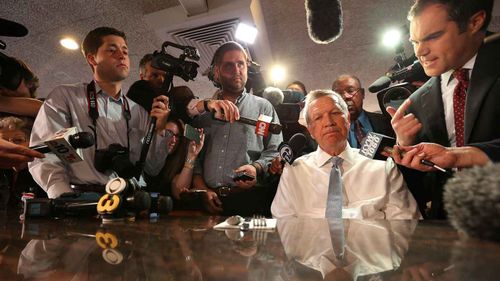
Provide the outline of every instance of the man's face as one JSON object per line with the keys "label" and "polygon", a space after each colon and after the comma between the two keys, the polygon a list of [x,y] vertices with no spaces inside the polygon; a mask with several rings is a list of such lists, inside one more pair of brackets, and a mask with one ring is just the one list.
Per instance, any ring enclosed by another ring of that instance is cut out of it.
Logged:
{"label": "man's face", "polygon": [[458,69],[464,65],[470,58],[471,51],[475,46],[472,42],[472,33],[468,26],[467,30],[461,33],[456,22],[450,20],[445,6],[440,4],[434,4],[427,7],[417,16],[413,18],[410,24],[410,40],[413,44],[415,54],[424,68],[425,73],[429,76],[438,76],[452,69]]}
{"label": "man's face", "polygon": [[215,73],[215,77],[218,82],[222,85],[222,89],[227,92],[236,94],[240,94],[243,90],[247,81],[247,65],[246,58],[245,54],[241,51],[237,50],[233,50],[225,53],[220,64],[217,68]]}
{"label": "man's face", "polygon": [[87,57],[88,62],[94,67],[96,78],[108,82],[118,82],[127,78],[129,74],[129,68],[130,64],[127,45],[125,41],[122,37],[113,35],[107,35],[102,38],[103,44],[98,49],[96,55],[88,54]]}
{"label": "man's face", "polygon": [[179,142],[180,135],[179,137],[180,130],[178,126],[175,122],[168,122],[166,126],[166,129],[171,131],[173,134],[172,138],[169,141],[167,145],[168,145],[168,149],[169,153],[172,153],[177,149]]}
{"label": "man's face", "polygon": [[351,121],[356,121],[362,111],[363,105],[364,93],[364,89],[362,89],[357,80],[351,77],[346,77],[339,80],[336,84],[336,88],[333,90],[342,96],[342,97],[347,103]]}
{"label": "man's face", "polygon": [[142,73],[141,71],[140,75],[140,79],[143,80],[149,81],[155,88],[160,89],[165,79],[166,72],[162,70],[157,69],[151,66],[151,62],[147,62],[144,68],[144,72]]}
{"label": "man's face", "polygon": [[295,84],[292,84],[288,86],[287,89],[297,92],[302,93],[304,96],[307,95],[299,85]]}
{"label": "man's face", "polygon": [[331,96],[325,96],[313,101],[309,106],[309,114],[308,129],[311,135],[318,143],[321,148],[326,151],[329,148],[337,147],[338,145],[346,142],[350,124],[348,119],[349,117],[341,111],[340,107],[335,103]]}

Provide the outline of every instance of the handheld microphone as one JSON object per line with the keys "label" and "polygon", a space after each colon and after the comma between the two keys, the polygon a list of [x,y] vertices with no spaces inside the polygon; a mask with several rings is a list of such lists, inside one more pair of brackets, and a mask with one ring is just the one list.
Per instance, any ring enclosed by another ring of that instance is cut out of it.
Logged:
{"label": "handheld microphone", "polygon": [[76,127],[69,128],[63,129],[54,134],[56,135],[50,139],[45,141],[44,144],[28,147],[41,153],[52,153],[56,154],[59,158],[68,164],[84,160],[77,153],[75,149],[82,148],[87,148],[94,145],[94,137],[92,133],[86,132],[76,132]]}
{"label": "handheld microphone", "polygon": [[[151,111],[154,98],[155,98],[161,94],[147,81],[145,80],[138,80],[132,84],[127,93],[127,97],[133,101],[138,104],[148,112]],[[137,177],[139,177],[142,172],[147,155],[149,151],[149,148],[153,139],[156,128],[157,117],[150,117],[149,123],[142,147],[140,157],[136,163],[137,169]]]}
{"label": "handheld microphone", "polygon": [[282,159],[282,165],[286,162],[290,164],[292,164],[297,157],[298,159],[298,157],[304,148],[306,144],[307,140],[304,134],[300,133],[297,133],[292,136],[288,142],[282,142],[279,146],[278,148],[279,154]]}
{"label": "handheld microphone", "polygon": [[306,0],[305,3],[307,22],[308,32],[310,37],[315,43],[322,44],[327,44],[332,42],[338,38],[342,34],[343,24],[341,1],[337,0]]}
{"label": "handheld microphone", "polygon": [[[366,137],[363,141],[361,145],[360,154],[367,157],[371,159],[381,160],[385,160],[387,157],[382,154],[382,152],[390,153],[394,152],[392,147],[396,144],[396,139],[391,137],[376,133],[372,132],[369,132]],[[449,174],[444,168],[438,166],[432,162],[424,159],[420,161],[424,165],[428,166],[433,167],[440,171]],[[404,152],[401,154],[404,155]]]}
{"label": "handheld microphone", "polygon": [[[244,117],[239,117],[241,118],[235,121],[237,122],[253,126],[257,127],[256,128],[256,134],[258,135],[267,136],[269,132],[273,134],[280,134],[282,130],[282,126],[280,124],[276,123],[272,123],[269,121],[273,118],[272,117],[263,115],[261,115],[258,120],[256,120]],[[221,121],[225,122],[225,120],[220,120],[222,119],[215,118],[215,113],[213,113],[213,118],[219,121]]]}

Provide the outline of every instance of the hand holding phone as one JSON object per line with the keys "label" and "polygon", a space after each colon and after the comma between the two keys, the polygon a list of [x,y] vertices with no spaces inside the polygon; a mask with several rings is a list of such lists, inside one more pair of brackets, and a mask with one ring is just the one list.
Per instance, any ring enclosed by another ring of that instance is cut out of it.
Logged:
{"label": "hand holding phone", "polygon": [[251,175],[246,173],[247,172],[237,172],[233,178],[233,181],[250,181],[255,179],[255,177]]}
{"label": "hand holding phone", "polygon": [[184,131],[184,135],[187,139],[192,140],[194,140],[198,145],[200,142],[200,133],[197,129],[192,126],[186,123]]}

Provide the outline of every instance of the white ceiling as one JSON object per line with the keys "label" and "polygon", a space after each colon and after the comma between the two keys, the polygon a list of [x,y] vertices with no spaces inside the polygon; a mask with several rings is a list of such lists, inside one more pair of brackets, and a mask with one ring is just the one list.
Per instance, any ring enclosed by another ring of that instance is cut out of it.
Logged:
{"label": "white ceiling", "polygon": [[[262,51],[258,52],[257,61],[262,65],[264,70],[274,63],[283,64],[287,69],[287,81],[276,86],[284,87],[287,82],[297,79],[303,81],[309,90],[321,88],[330,88],[335,77],[343,73],[353,73],[360,78],[365,88],[394,64],[394,52],[384,48],[379,44],[381,31],[391,26],[399,26],[406,23],[406,14],[413,0],[342,0],[344,16],[344,28],[343,35],[333,43],[326,45],[315,44],[309,39],[306,27],[306,18],[303,0],[207,0],[208,12],[188,17],[177,0],[65,0],[2,0],[0,4],[0,17],[24,24],[30,33],[24,38],[0,38],[7,43],[6,54],[20,58],[29,64],[40,78],[41,84],[38,95],[44,97],[58,84],[91,80],[91,72],[80,52],[63,49],[58,42],[62,36],[69,35],[81,41],[90,30],[100,26],[111,26],[124,31],[127,36],[131,60],[131,73],[125,84],[125,88],[138,79],[138,62],[144,54],[159,49],[173,23],[170,17],[177,18],[176,28],[182,27],[183,21],[188,25],[213,19],[221,19],[225,13],[241,15],[242,21],[249,20],[262,29],[260,41]],[[205,76],[199,74],[195,82],[189,82],[188,86],[200,97],[209,97],[215,89]],[[249,14],[240,9],[233,8],[234,2],[251,3],[252,6],[260,6],[260,16],[253,10]],[[367,93],[365,102],[367,109],[378,110],[374,94]],[[493,29],[500,30],[500,17],[495,16],[492,23]],[[195,4],[205,0],[181,0],[183,6]],[[185,84],[182,80],[177,79],[173,81],[177,85]]]}

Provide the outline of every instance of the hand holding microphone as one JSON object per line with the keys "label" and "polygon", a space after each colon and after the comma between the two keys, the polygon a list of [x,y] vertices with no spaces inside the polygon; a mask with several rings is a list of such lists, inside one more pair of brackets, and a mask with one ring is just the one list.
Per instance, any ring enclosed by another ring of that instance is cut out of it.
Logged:
{"label": "hand holding microphone", "polygon": [[[372,159],[384,160],[387,157],[393,157],[394,161],[398,164],[404,165],[410,167],[408,168],[421,167],[423,165],[430,167],[429,171],[434,168],[448,174],[446,170],[427,159],[424,159],[421,155],[417,158],[413,160],[413,156],[417,153],[414,151],[408,155],[404,153],[400,154],[399,146],[395,146],[396,140],[393,138],[380,134],[372,132],[369,132],[364,140],[361,145],[360,154]],[[404,162],[402,162],[402,157],[406,157]]]}

